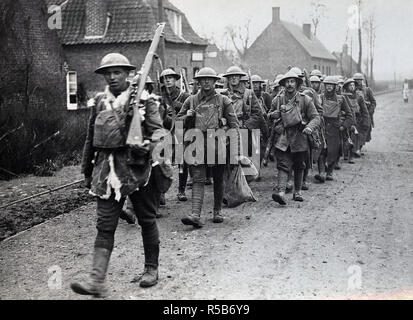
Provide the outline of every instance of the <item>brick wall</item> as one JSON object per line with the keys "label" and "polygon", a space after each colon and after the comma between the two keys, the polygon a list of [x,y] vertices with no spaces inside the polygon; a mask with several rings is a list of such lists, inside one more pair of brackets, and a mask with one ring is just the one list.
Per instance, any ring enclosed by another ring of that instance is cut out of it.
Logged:
{"label": "brick wall", "polygon": [[288,65],[304,68],[308,71],[313,70],[314,64],[318,63],[326,67],[330,67],[335,73],[336,67],[336,62],[320,59],[314,60],[294,38],[290,34],[281,23],[272,23],[262,33],[248,50],[246,54],[244,63],[246,68],[251,68],[251,72],[259,75],[265,79],[273,80],[277,74],[286,73]]}
{"label": "brick wall", "polygon": [[311,65],[311,58],[301,46],[281,24],[270,24],[248,50],[245,59],[245,64],[251,68],[251,72],[259,75],[265,79],[273,80],[276,74],[285,73],[289,65],[303,67]]}
{"label": "brick wall", "polygon": [[[1,41],[0,52],[0,112],[0,136],[24,123],[24,128],[2,140],[0,146],[0,166],[16,172],[23,170],[32,147],[59,129],[62,121],[65,108],[65,75],[63,69],[63,54],[56,33],[47,27],[47,10],[42,0],[23,1],[11,0],[2,0],[0,4],[0,37]],[[47,152],[37,152],[29,157],[33,159],[49,156]]]}

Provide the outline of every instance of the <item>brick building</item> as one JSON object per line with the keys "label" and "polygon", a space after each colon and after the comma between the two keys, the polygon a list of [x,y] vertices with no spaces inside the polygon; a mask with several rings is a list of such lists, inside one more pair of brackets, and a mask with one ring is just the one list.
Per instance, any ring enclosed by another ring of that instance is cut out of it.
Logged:
{"label": "brick building", "polygon": [[[85,98],[78,102],[83,104],[98,91],[102,90],[104,83],[103,78],[93,73],[103,56],[111,52],[118,52],[127,56],[139,69],[143,62],[156,28],[158,11],[157,0],[45,0],[48,5],[57,4],[63,4],[62,14],[63,20],[62,29],[59,33],[69,71],[76,71],[78,88],[80,92],[79,96]],[[184,13],[168,1],[164,0],[164,19],[166,26],[164,31],[165,39],[165,56],[164,67],[173,67],[177,72],[183,67],[190,81],[197,70],[204,66],[204,55],[208,42],[196,34],[190,25]],[[160,68],[155,63],[151,76],[155,78],[155,71]]]}
{"label": "brick building", "polygon": [[337,73],[344,76],[348,78],[352,77],[357,71],[358,66],[357,62],[355,62],[350,53],[350,56],[348,50],[348,45],[344,43],[342,52],[333,52],[332,54],[336,57],[337,61]]}
{"label": "brick building", "polygon": [[251,68],[252,73],[258,74],[264,78],[271,79],[277,74],[286,72],[288,66],[296,66],[308,70],[317,69],[321,70],[323,74],[330,75],[336,74],[337,60],[312,33],[311,28],[311,24],[304,24],[302,28],[295,24],[280,20],[280,7],[274,7],[272,21],[270,24],[247,50],[243,63],[244,67]]}
{"label": "brick building", "polygon": [[33,149],[36,145],[49,137],[62,128],[65,115],[65,76],[63,51],[56,33],[48,28],[48,16],[46,7],[42,0],[21,1],[9,0],[1,0],[0,5],[0,43],[0,71],[0,167],[6,168],[10,171],[18,173],[27,168],[29,162],[37,162],[50,156],[49,150],[44,150],[40,147]]}

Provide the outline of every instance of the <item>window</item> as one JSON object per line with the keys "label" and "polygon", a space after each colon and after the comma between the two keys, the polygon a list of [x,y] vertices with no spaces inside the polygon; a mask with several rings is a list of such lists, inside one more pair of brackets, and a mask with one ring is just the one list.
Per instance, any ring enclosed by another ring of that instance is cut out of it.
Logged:
{"label": "window", "polygon": [[314,70],[317,69],[318,69],[316,64],[315,66],[314,64]]}
{"label": "window", "polygon": [[166,9],[165,11],[169,22],[172,28],[172,29],[177,36],[182,37],[182,17],[179,13],[172,10],[170,10]]}
{"label": "window", "polygon": [[217,58],[218,54],[216,51],[212,51],[214,52],[208,52],[207,54],[208,58]]}
{"label": "window", "polygon": [[322,73],[325,74],[326,72],[325,73],[325,68],[326,67],[322,66]]}
{"label": "window", "polygon": [[76,110],[78,109],[77,88],[77,73],[74,71],[69,71],[66,76],[67,98],[67,110]]}
{"label": "window", "polygon": [[204,59],[204,57],[203,52],[192,52],[192,61],[198,62],[202,62]]}

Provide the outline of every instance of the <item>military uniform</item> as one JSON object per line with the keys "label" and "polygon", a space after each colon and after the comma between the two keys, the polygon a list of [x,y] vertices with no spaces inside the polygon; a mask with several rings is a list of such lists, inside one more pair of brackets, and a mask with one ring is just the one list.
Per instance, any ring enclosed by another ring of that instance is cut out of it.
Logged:
{"label": "military uniform", "polygon": [[[324,152],[324,156],[320,156],[319,163],[320,175],[324,170],[324,165],[326,165],[327,180],[331,180],[333,171],[339,158],[342,138],[341,134],[344,130],[348,130],[354,123],[354,121],[351,110],[342,96],[336,94],[335,87],[333,92],[330,94],[326,91],[321,96],[323,111],[323,116],[325,124],[325,132],[327,147],[327,152]],[[336,80],[331,77],[327,77],[324,82],[326,84],[330,84],[337,85]],[[344,116],[344,121],[340,124],[340,116]]]}
{"label": "military uniform", "polygon": [[[312,101],[312,99],[297,90],[289,100],[286,91],[273,100],[271,109],[268,116],[272,119],[281,119],[279,130],[280,134],[275,144],[278,174],[277,192],[273,194],[273,200],[285,206],[285,201],[284,196],[289,172],[294,171],[294,199],[298,201],[302,201],[301,191],[306,159],[310,147],[308,137],[303,131],[306,128],[314,132],[320,124],[320,117]],[[301,121],[296,121],[297,123],[290,126],[281,116],[284,108],[291,110],[298,108]],[[280,82],[283,86],[286,79],[294,78],[300,84],[301,80],[296,73],[289,71]]]}
{"label": "military uniform", "polygon": [[[97,222],[96,227],[98,232],[95,240],[94,249],[93,267],[88,282],[72,283],[71,287],[76,293],[100,296],[105,294],[106,290],[104,284],[109,261],[114,244],[114,236],[125,199],[129,196],[133,205],[141,230],[145,255],[145,265],[144,280],[139,283],[143,286],[154,285],[157,281],[157,274],[159,251],[159,234],[156,221],[156,214],[159,203],[160,192],[155,173],[160,170],[160,166],[152,167],[149,151],[161,140],[165,133],[162,124],[157,105],[153,99],[149,99],[144,102],[144,119],[142,126],[143,140],[147,140],[150,144],[150,148],[139,148],[133,153],[138,165],[129,165],[131,158],[130,149],[126,147],[104,148],[95,141],[101,134],[98,129],[107,127],[107,122],[102,127],[99,118],[105,114],[118,111],[120,116],[125,115],[125,122],[121,123],[117,117],[118,129],[123,135],[127,134],[133,113],[128,104],[132,88],[128,87],[123,92],[113,93],[107,86],[105,91],[97,95],[90,104],[91,109],[82,162],[82,172],[88,181],[91,177],[91,193],[97,197]],[[101,67],[95,73],[103,73],[105,69],[118,66],[129,70],[134,68],[125,57],[119,54],[109,54],[102,59]],[[145,282],[148,275],[151,283]]]}
{"label": "military uniform", "polygon": [[[205,144],[204,163],[194,164],[189,166],[193,181],[192,192],[192,211],[190,215],[185,216],[182,220],[183,224],[192,225],[198,228],[204,226],[201,217],[204,195],[204,187],[207,167],[211,167],[212,169],[214,196],[214,222],[223,222],[221,214],[224,193],[224,176],[225,164],[208,164],[206,160],[207,152],[206,128],[202,127],[200,121],[199,122],[196,115],[189,117],[187,114],[188,110],[192,110],[196,112],[199,110],[215,110],[207,118],[219,118],[219,123],[214,123],[214,127],[207,128],[210,129],[231,128],[236,130],[239,126],[231,101],[228,97],[218,94],[214,88],[209,94],[202,90],[196,94],[188,98],[183,105],[181,110],[178,115],[178,119],[184,121],[184,127],[186,130],[191,129],[200,129],[204,134]],[[209,78],[220,79],[216,75],[215,71],[209,68],[202,68],[197,75],[196,79]]]}

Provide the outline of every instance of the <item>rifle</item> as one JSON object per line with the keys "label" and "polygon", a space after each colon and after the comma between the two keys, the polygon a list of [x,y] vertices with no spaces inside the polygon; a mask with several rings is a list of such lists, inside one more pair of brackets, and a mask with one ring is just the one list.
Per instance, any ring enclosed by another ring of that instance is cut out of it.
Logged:
{"label": "rifle", "polygon": [[[282,121],[281,117],[280,119],[274,121],[271,131],[269,139],[268,139],[265,151],[262,163],[265,167],[268,165],[268,160],[271,150],[273,146],[274,141],[276,134],[276,128],[278,124]],[[274,99],[274,100],[278,98],[283,91],[281,90]]]}
{"label": "rifle", "polygon": [[305,68],[303,71],[303,72],[305,80],[306,86],[309,88],[311,88],[311,84],[309,80],[308,74]]}
{"label": "rifle", "polygon": [[133,117],[130,126],[126,142],[127,145],[134,146],[143,146],[144,144],[143,140],[142,125],[142,117],[140,111],[140,100],[145,87],[145,83],[150,71],[155,53],[159,44],[162,33],[165,27],[165,23],[160,23],[155,32],[154,38],[148,51],[141,69],[141,74],[139,84],[138,86],[136,83],[132,84],[133,88],[131,93],[129,102],[133,107]]}

